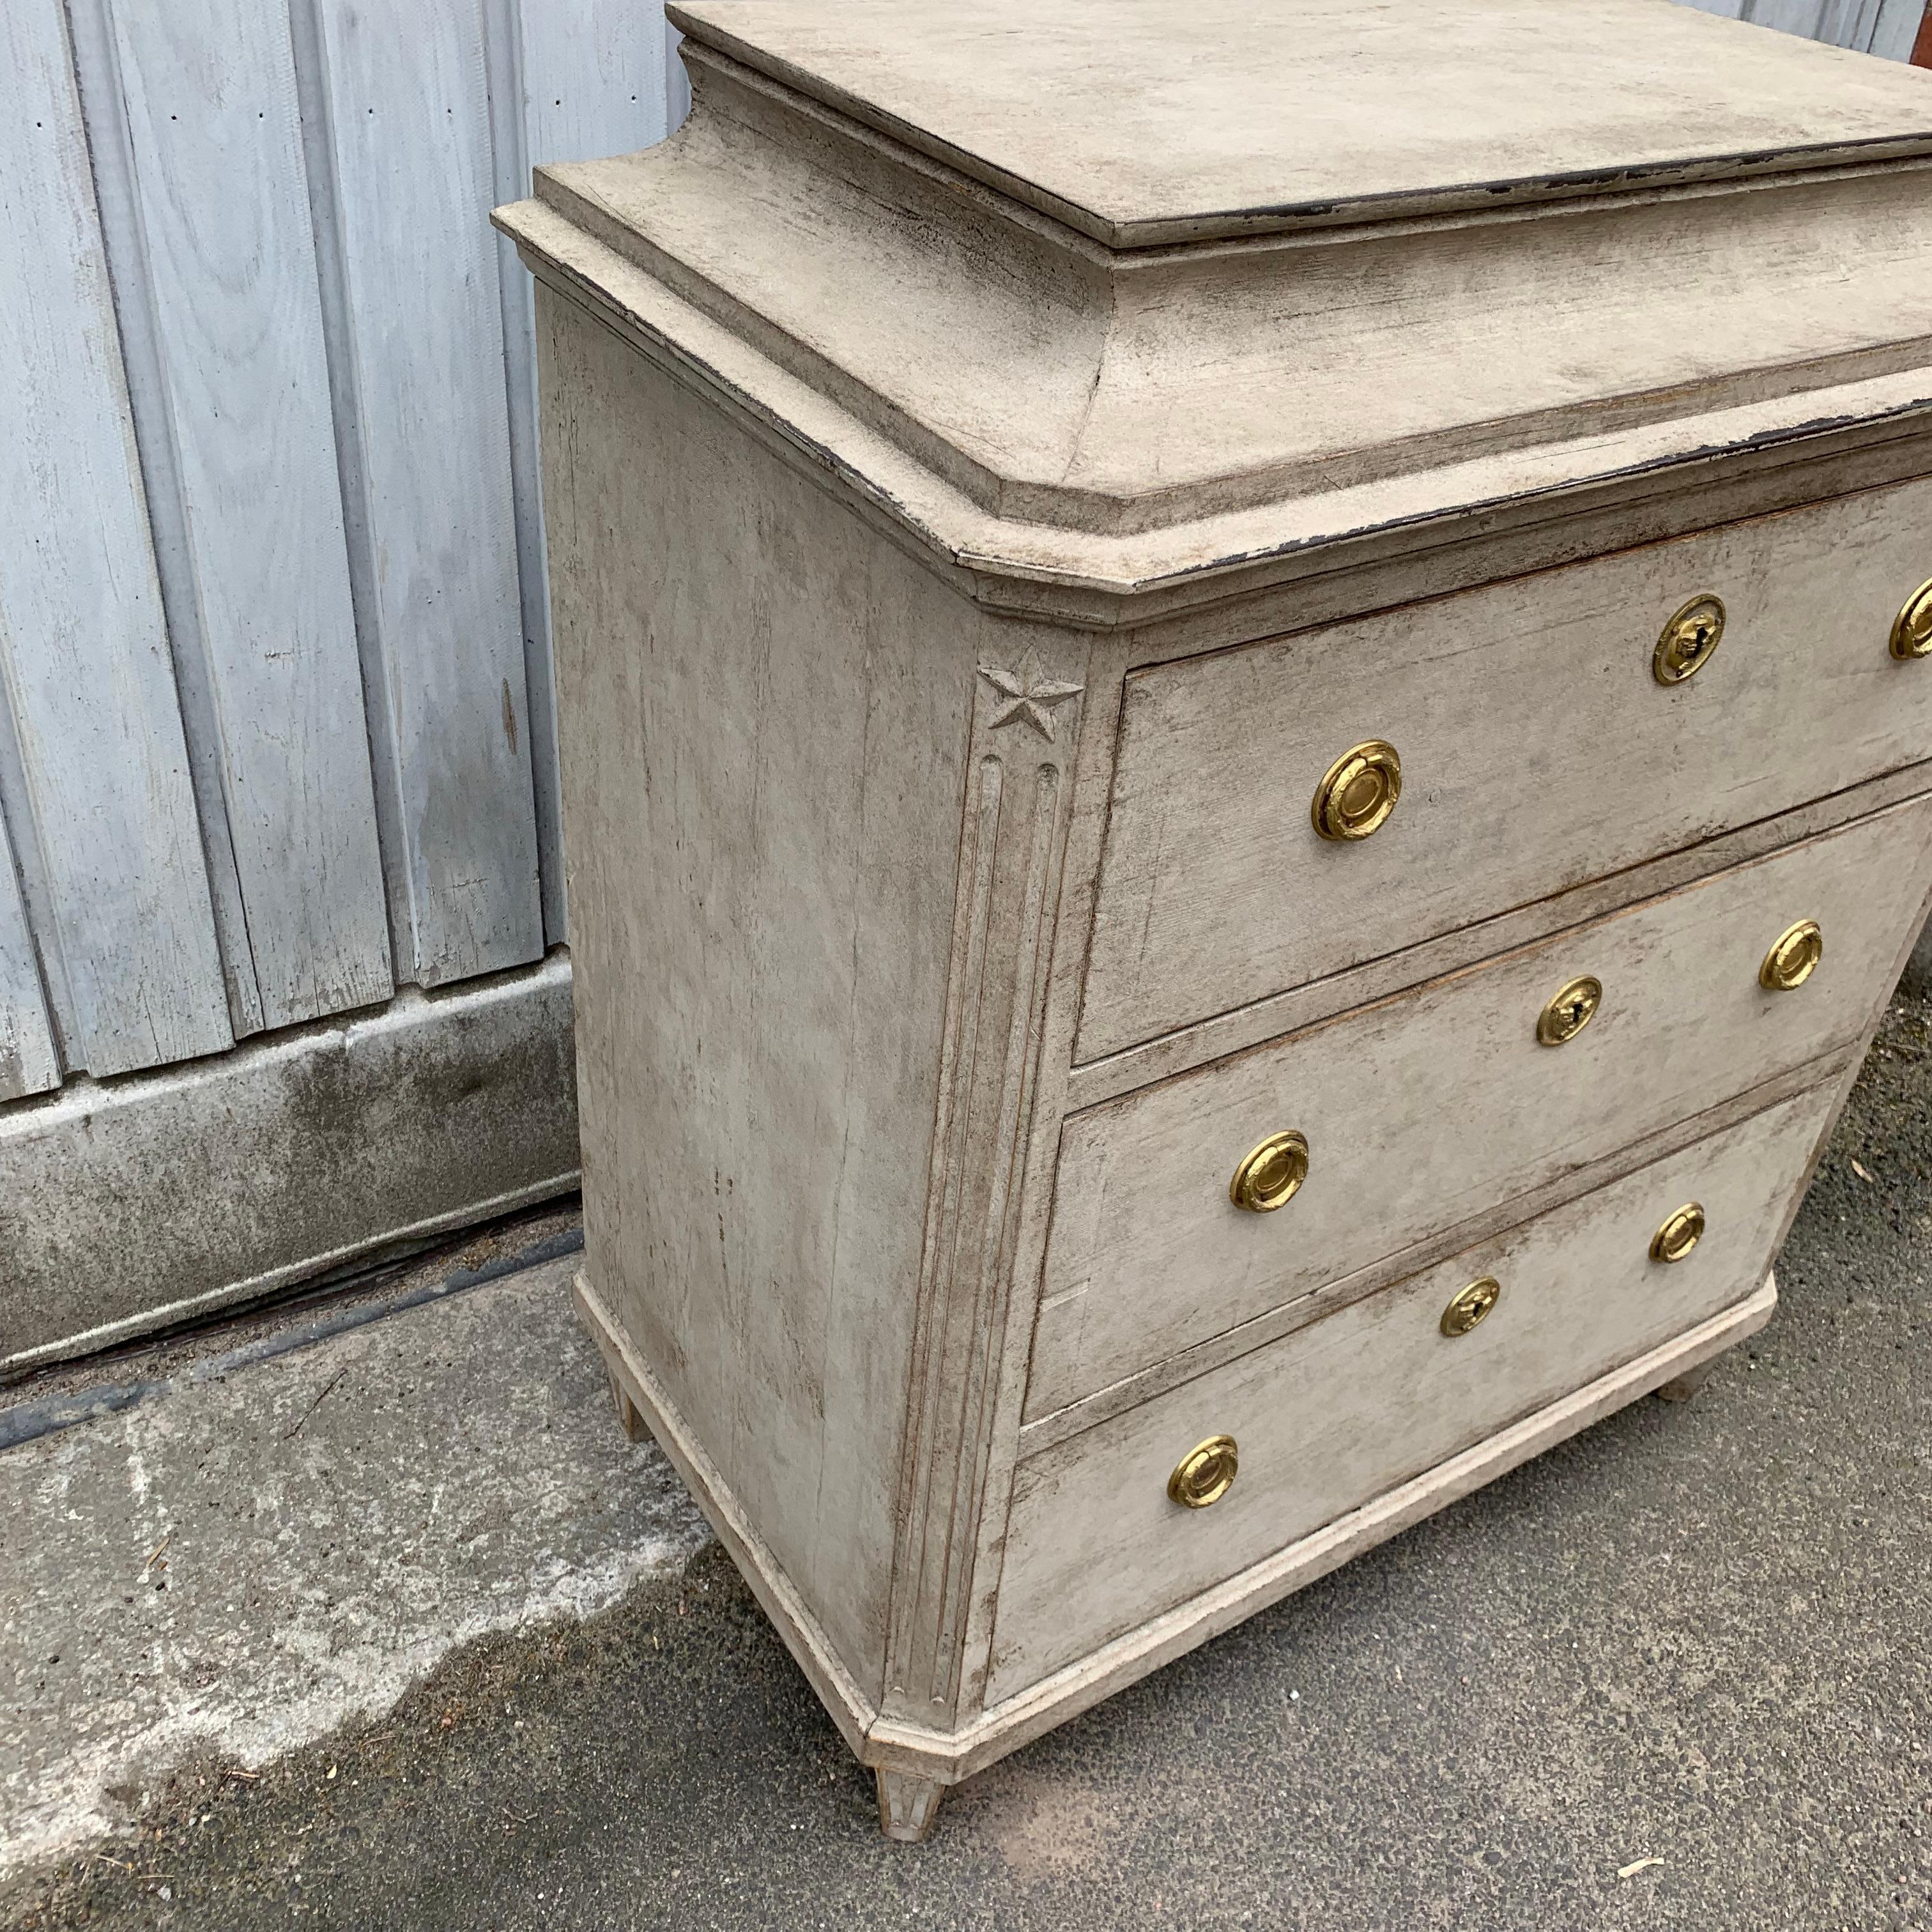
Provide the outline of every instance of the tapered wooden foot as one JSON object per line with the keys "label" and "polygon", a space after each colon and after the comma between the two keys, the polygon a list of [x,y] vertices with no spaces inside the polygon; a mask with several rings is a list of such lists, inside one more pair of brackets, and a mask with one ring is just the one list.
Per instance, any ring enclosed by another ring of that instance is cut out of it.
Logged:
{"label": "tapered wooden foot", "polygon": [[1660,1400],[1678,1402],[1690,1401],[1702,1388],[1716,1367],[1718,1358],[1713,1358],[1660,1386],[1654,1392]]}
{"label": "tapered wooden foot", "polygon": [[642,1416],[631,1400],[615,1374],[607,1370],[607,1377],[619,1421],[628,1438],[634,1442],[647,1439],[650,1433]]}
{"label": "tapered wooden foot", "polygon": [[932,1830],[945,1786],[938,1780],[881,1768],[876,1773],[878,1802],[882,1829],[888,1838],[903,1843],[924,1840]]}

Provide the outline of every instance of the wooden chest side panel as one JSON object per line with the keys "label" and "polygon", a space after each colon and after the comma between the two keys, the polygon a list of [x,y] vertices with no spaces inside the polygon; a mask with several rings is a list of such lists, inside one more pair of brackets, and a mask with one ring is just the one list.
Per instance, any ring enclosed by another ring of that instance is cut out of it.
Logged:
{"label": "wooden chest side panel", "polygon": [[[1461,1254],[1233,1364],[1184,1384],[1022,1465],[1016,1485],[995,1632],[989,1703],[1011,1695],[1056,1669],[1748,1295],[1764,1277],[1839,1090],[1836,1084],[1768,1109],[1741,1125]],[[1239,1444],[1240,1474],[1226,1498],[1206,1510],[1180,1508],[1166,1493],[1169,1471],[1193,1444],[1224,1432]],[[1687,1259],[1672,1267],[1650,1261],[1646,1245],[1662,1217],[1694,1198],[1706,1208],[1709,1232]],[[1502,1298],[1481,1327],[1453,1341],[1437,1325],[1450,1297],[1485,1274],[1502,1283]]]}
{"label": "wooden chest side panel", "polygon": [[[1920,482],[1856,495],[1129,676],[1077,1055],[1082,1062],[1782,811],[1924,758],[1932,740],[1932,665],[1894,662],[1886,643],[1900,603],[1932,568],[1932,484]],[[1389,821],[1366,842],[1326,843],[1310,827],[1310,798],[1331,760],[1369,738],[1390,740],[1402,757],[1402,797]],[[1668,689],[1654,681],[1650,659],[1664,620],[1703,591],[1724,597],[1730,618],[1718,653],[1695,677]]]}
{"label": "wooden chest side panel", "polygon": [[944,1012],[972,672],[971,608],[871,532],[860,519],[570,304],[539,286],[545,498],[553,583],[584,1159],[588,1273],[848,1662],[874,1696],[883,1668],[899,1436],[905,1411]]}

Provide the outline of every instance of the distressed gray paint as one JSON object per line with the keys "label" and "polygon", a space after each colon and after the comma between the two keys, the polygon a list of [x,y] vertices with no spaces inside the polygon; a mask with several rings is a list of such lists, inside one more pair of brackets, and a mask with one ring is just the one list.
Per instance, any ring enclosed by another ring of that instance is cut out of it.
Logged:
{"label": "distressed gray paint", "polygon": [[182,512],[178,584],[168,610],[183,694],[196,687],[189,734],[213,782],[202,811],[225,820],[240,896],[256,1030],[382,1001],[393,990],[329,400],[287,16],[230,0],[202,0],[194,15],[116,0],[116,67],[129,134],[141,253],[151,290],[160,392],[145,436],[164,445]]}
{"label": "distressed gray paint", "polygon": [[66,1062],[104,1075],[226,1048],[231,1036],[99,226],[64,14],[58,0],[19,0],[0,10],[0,682],[10,718],[0,789]]}
{"label": "distressed gray paint", "polygon": [[20,891],[16,862],[4,818],[0,816],[0,1100],[44,1091],[58,1083],[61,1074]]}
{"label": "distressed gray paint", "polygon": [[351,540],[366,549],[358,582],[364,689],[385,784],[392,927],[400,979],[429,986],[532,960],[543,949],[496,248],[478,218],[494,192],[482,16],[476,0],[423,10],[395,0],[365,6],[322,0],[316,8],[349,334],[336,357],[344,392],[338,433],[356,441],[359,499],[351,504]]}
{"label": "distressed gray paint", "polygon": [[1924,8],[1924,0],[1679,0],[1679,3],[1707,12],[1893,60],[1908,60]]}

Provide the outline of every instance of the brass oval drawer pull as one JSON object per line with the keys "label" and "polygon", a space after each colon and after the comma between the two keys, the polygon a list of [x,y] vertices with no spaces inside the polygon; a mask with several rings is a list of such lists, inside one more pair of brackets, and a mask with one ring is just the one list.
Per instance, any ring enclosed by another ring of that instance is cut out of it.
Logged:
{"label": "brass oval drawer pull", "polygon": [[1720,598],[1708,592],[1691,599],[1676,611],[1663,627],[1653,654],[1653,675],[1658,683],[1669,686],[1684,682],[1699,671],[1715,652],[1726,623],[1726,609]]}
{"label": "brass oval drawer pull", "polygon": [[1237,1166],[1229,1184],[1229,1196],[1236,1207],[1255,1213],[1270,1212],[1284,1205],[1300,1188],[1309,1171],[1310,1151],[1307,1139],[1298,1131],[1286,1130],[1270,1136],[1250,1151]]}
{"label": "brass oval drawer pull", "polygon": [[1310,810],[1314,830],[1324,839],[1339,842],[1367,838],[1388,819],[1401,795],[1401,766],[1394,746],[1380,740],[1366,741],[1352,748],[1330,767],[1316,790]]}
{"label": "brass oval drawer pull", "polygon": [[1604,991],[1600,982],[1593,976],[1582,976],[1567,983],[1552,996],[1543,1010],[1537,1025],[1538,1043],[1548,1046],[1560,1046],[1576,1037],[1590,1022],[1599,1010]]}
{"label": "brass oval drawer pull", "polygon": [[1932,579],[1920,585],[1906,601],[1892,626],[1889,642],[1890,653],[1896,660],[1910,661],[1932,655]]}
{"label": "brass oval drawer pull", "polygon": [[1486,1318],[1498,1303],[1502,1289],[1495,1277],[1486,1276],[1469,1283],[1453,1298],[1444,1309],[1438,1324],[1444,1336],[1455,1338],[1467,1334]]}
{"label": "brass oval drawer pull", "polygon": [[1190,1508],[1204,1508],[1219,1501],[1232,1487],[1238,1471],[1238,1451],[1235,1440],[1227,1435],[1216,1435],[1202,1442],[1180,1460],[1168,1479],[1168,1492],[1172,1502]]}
{"label": "brass oval drawer pull", "polygon": [[1805,920],[1793,924],[1778,938],[1766,955],[1759,974],[1760,984],[1768,991],[1792,990],[1804,984],[1822,959],[1822,930],[1814,921]]}
{"label": "brass oval drawer pull", "polygon": [[1706,1229],[1706,1213],[1701,1204],[1693,1202],[1670,1214],[1658,1228],[1649,1246],[1650,1258],[1663,1263],[1674,1263],[1686,1258],[1696,1246]]}

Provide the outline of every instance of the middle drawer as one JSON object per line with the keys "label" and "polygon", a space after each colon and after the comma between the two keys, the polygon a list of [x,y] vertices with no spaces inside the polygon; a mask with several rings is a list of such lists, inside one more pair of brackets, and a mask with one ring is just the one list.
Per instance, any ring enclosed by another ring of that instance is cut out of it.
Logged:
{"label": "middle drawer", "polygon": [[[1932,797],[1922,797],[1498,958],[1072,1116],[1064,1124],[1024,1411],[1029,1420],[1625,1148],[1790,1069],[1858,1040],[1899,965],[1898,940],[1932,884]],[[1306,1137],[1307,1177],[1286,1206],[1245,1213],[1229,1200],[1230,1177],[1244,1155],[1270,1135],[1288,1130]],[[1800,986],[1774,991],[1760,976],[1773,942],[1802,920],[1820,927],[1822,960]],[[1600,1006],[1580,1033],[1557,1046],[1539,1041],[1538,1018],[1561,987],[1586,975],[1601,983]]]}

